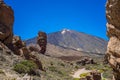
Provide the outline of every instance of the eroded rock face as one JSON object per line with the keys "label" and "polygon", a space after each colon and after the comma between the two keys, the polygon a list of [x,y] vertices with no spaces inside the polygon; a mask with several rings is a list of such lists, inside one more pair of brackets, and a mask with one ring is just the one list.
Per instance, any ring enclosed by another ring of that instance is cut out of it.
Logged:
{"label": "eroded rock face", "polygon": [[[43,70],[41,61],[37,57],[36,55],[31,53],[30,51],[26,46],[25,42],[21,40],[22,39],[18,36],[14,36],[13,38],[13,26],[14,18],[13,9],[12,11],[11,7],[7,6],[3,1],[4,0],[0,0],[0,50],[6,49],[7,50],[6,53],[10,53],[11,51],[8,50],[12,50],[14,53],[15,54],[19,56],[22,56],[20,57],[28,60],[31,60],[35,62],[39,68],[39,69]],[[8,47],[9,49],[6,48]]]}
{"label": "eroded rock face", "polygon": [[28,49],[25,50],[24,48],[26,48],[26,46],[24,42],[23,42],[19,36],[14,36],[13,38],[12,45],[13,43],[13,47],[11,48],[13,52],[17,55],[21,55],[21,57],[24,53],[28,52],[26,53],[29,53],[29,51],[25,51]]}
{"label": "eroded rock face", "polygon": [[120,0],[107,0],[106,9],[106,15],[108,23],[107,24],[107,34],[110,39],[108,43],[107,52],[107,59],[111,66],[112,66],[114,74],[115,80],[120,80]]}
{"label": "eroded rock face", "polygon": [[13,27],[14,17],[14,13],[12,9],[10,8],[12,7],[10,7],[5,4],[4,4],[3,0],[1,0],[0,3],[0,41],[5,44],[8,45],[11,43],[12,43],[13,33]]}
{"label": "eroded rock face", "polygon": [[81,65],[94,64],[96,64],[92,58],[85,57],[81,60],[76,62],[76,64]]}
{"label": "eroded rock face", "polygon": [[40,47],[41,48],[40,53],[44,54],[46,51],[47,39],[47,34],[44,32],[39,32],[38,35],[37,39],[37,43]]}
{"label": "eroded rock face", "polygon": [[29,50],[26,46],[25,43],[26,42],[23,42],[19,36],[14,36],[13,39],[13,44],[12,42],[13,46],[13,49],[12,49],[15,54],[25,58],[25,59],[30,60],[31,60],[36,63],[39,68],[39,69],[43,70],[41,61],[36,57],[35,52],[33,55],[31,51],[32,49],[34,52],[34,48],[36,51],[36,48],[35,47],[31,47],[33,48]]}
{"label": "eroded rock face", "polygon": [[35,52],[39,52],[40,50],[40,49],[36,47],[38,46],[31,46],[33,45],[29,46],[29,49],[32,53],[34,51]]}
{"label": "eroded rock face", "polygon": [[102,74],[96,71],[94,71],[92,72],[91,73],[93,80],[102,80],[101,75]]}

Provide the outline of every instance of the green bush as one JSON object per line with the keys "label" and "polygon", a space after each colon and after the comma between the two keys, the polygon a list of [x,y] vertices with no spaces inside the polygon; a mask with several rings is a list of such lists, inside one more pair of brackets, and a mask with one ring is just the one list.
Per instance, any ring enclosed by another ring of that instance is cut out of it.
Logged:
{"label": "green bush", "polygon": [[55,69],[57,68],[53,66],[49,66],[49,70],[54,72],[58,71]]}
{"label": "green bush", "polygon": [[72,80],[80,80],[80,78],[75,78]]}
{"label": "green bush", "polygon": [[14,70],[19,73],[27,73],[31,74],[34,73],[35,70],[39,68],[37,66],[33,61],[27,60],[23,61],[21,61],[21,62],[15,65],[14,66]]}
{"label": "green bush", "polygon": [[1,74],[5,75],[4,71],[0,69],[0,74]]}
{"label": "green bush", "polygon": [[91,73],[84,73],[80,74],[81,79],[82,78],[85,78],[86,76],[90,74]]}

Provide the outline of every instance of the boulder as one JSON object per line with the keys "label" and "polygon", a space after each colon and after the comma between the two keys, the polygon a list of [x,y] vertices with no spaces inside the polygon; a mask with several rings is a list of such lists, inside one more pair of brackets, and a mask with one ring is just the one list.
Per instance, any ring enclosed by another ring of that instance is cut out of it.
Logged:
{"label": "boulder", "polygon": [[89,75],[85,77],[87,78],[85,79],[89,80],[93,80],[91,75]]}
{"label": "boulder", "polygon": [[87,64],[96,64],[92,58],[88,57],[83,57],[83,59],[81,59],[81,60],[76,62],[76,64],[80,65],[84,65],[83,66]]}
{"label": "boulder", "polygon": [[19,36],[14,36],[13,38],[12,45],[13,43],[13,47],[11,47],[11,48],[16,55],[23,55],[23,52],[25,51],[23,51],[25,47],[26,47],[25,42],[23,42]]}
{"label": "boulder", "polygon": [[34,46],[32,45],[28,47],[31,52],[36,51],[34,52],[39,52],[40,51],[38,47],[37,49],[37,46]]}
{"label": "boulder", "polygon": [[110,39],[108,43],[106,55],[106,59],[109,63],[113,69],[114,76],[115,80],[120,80],[120,0],[107,0],[106,6],[106,10],[107,24],[107,34]]}
{"label": "boulder", "polygon": [[0,41],[5,44],[8,45],[12,43],[13,33],[13,27],[14,17],[14,13],[11,7],[6,5],[7,4],[4,4],[3,0],[1,0],[0,3]]}
{"label": "boulder", "polygon": [[101,73],[97,71],[93,71],[92,70],[91,75],[93,79],[94,80],[102,80],[101,75]]}

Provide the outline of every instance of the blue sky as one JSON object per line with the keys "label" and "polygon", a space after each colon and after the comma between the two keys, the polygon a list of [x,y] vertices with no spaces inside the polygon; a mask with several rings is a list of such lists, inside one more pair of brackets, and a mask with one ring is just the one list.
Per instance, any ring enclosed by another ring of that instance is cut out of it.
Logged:
{"label": "blue sky", "polygon": [[21,38],[25,40],[26,39],[31,38],[37,35],[38,31],[44,31],[48,33],[59,31],[65,28],[72,30],[76,30],[77,31],[86,33],[97,36],[102,38],[107,39],[106,34],[106,21],[105,10],[105,6],[106,0],[5,0],[5,2],[13,8],[15,17],[14,28],[14,34],[21,36]]}

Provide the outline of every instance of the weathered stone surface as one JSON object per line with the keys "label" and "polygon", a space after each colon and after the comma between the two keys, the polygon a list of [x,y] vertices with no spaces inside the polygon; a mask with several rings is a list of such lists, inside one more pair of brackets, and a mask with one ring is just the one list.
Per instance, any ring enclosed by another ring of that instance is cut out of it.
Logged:
{"label": "weathered stone surface", "polygon": [[[32,54],[28,48],[26,46],[25,42],[21,40],[22,39],[18,36],[14,36],[13,38],[13,30],[11,29],[13,29],[12,25],[13,27],[14,18],[13,9],[12,11],[11,7],[7,6],[3,1],[4,0],[0,0],[0,50],[4,51],[3,52],[3,55],[5,50],[7,51],[5,53],[11,54],[12,50],[14,53],[14,54],[18,55],[20,57],[25,59],[34,61],[37,65],[39,68],[39,69],[43,70],[41,60],[40,62],[39,58],[37,58],[35,54]],[[39,43],[42,48],[44,43],[45,44],[44,42],[43,42],[41,43]],[[40,41],[38,42],[41,42],[41,38]],[[44,49],[43,47],[42,50]]]}
{"label": "weathered stone surface", "polygon": [[[39,68],[39,69],[43,70],[41,61],[34,55],[36,54],[32,54],[30,50],[26,47],[25,42],[23,42],[19,36],[14,36],[13,39],[13,49],[12,49],[15,54],[25,58],[25,59],[34,61],[36,63]],[[31,47],[33,48],[32,49],[34,52],[34,48],[35,48],[36,51],[36,48],[35,47]]]}
{"label": "weathered stone surface", "polygon": [[46,51],[47,39],[47,34],[44,32],[40,32],[38,33],[37,42],[40,47],[41,48],[40,53],[44,54]]}
{"label": "weathered stone surface", "polygon": [[113,69],[114,76],[115,80],[120,80],[120,0],[107,0],[106,9],[106,15],[108,23],[107,24],[107,34],[110,39],[108,43],[106,55],[108,56],[106,57],[108,61]]}
{"label": "weathered stone surface", "polygon": [[13,47],[11,48],[16,55],[23,55],[23,51],[24,52],[22,48],[27,46],[25,44],[24,42],[23,42],[19,36],[14,36],[13,39],[13,43],[12,41]]}
{"label": "weathered stone surface", "polygon": [[8,45],[11,43],[12,43],[13,31],[13,27],[14,17],[14,13],[11,7],[10,7],[5,4],[4,4],[3,0],[1,0],[0,3],[0,41],[5,44]]}
{"label": "weathered stone surface", "polygon": [[29,45],[29,49],[32,53],[32,51],[39,52],[41,50],[36,46],[31,45],[30,47]]}
{"label": "weathered stone surface", "polygon": [[24,54],[24,55],[27,60],[31,60],[35,62],[37,65],[39,69],[44,71],[43,66],[42,68],[42,64],[38,57],[36,56],[34,52],[29,53],[31,54]]}
{"label": "weathered stone surface", "polygon": [[94,71],[92,72],[91,73],[93,80],[102,80],[101,75],[102,74],[97,71]]}
{"label": "weathered stone surface", "polygon": [[92,58],[88,57],[83,57],[83,59],[82,60],[75,62],[79,65],[83,65],[90,64],[96,64]]}

